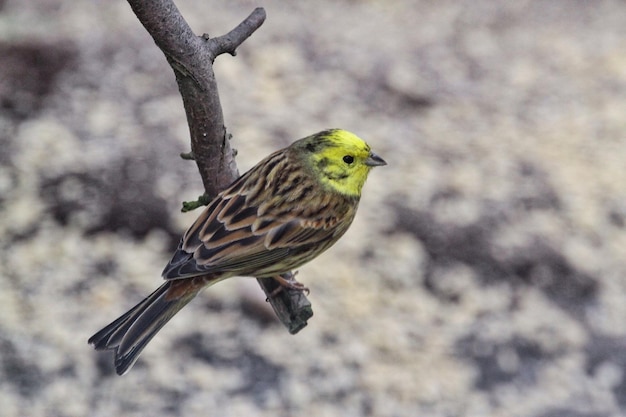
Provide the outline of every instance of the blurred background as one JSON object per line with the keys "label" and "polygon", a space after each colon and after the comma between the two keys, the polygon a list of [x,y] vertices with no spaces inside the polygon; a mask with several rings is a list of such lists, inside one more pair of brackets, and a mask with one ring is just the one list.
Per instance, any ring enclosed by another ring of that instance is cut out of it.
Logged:
{"label": "blurred background", "polygon": [[445,1],[176,1],[197,34],[224,35],[258,6],[266,7],[268,20],[233,56],[219,56],[215,66],[226,122],[242,173],[271,151],[330,126],[352,130],[368,141],[389,164],[371,173],[354,226],[333,249],[299,271],[299,280],[309,287],[315,315],[304,330],[293,336],[275,319],[254,279],[230,279],[203,293],[164,328],[125,377],[115,375],[110,352],[95,352],[87,343],[88,337],[149,294],[161,281],[160,275],[182,233],[198,213],[180,214],[181,201],[195,199],[203,190],[195,165],[177,156],[189,150],[188,131],[174,76],[165,59],[124,1],[0,0],[0,413],[4,416],[350,416],[593,417],[626,415],[626,2],[621,0]]}

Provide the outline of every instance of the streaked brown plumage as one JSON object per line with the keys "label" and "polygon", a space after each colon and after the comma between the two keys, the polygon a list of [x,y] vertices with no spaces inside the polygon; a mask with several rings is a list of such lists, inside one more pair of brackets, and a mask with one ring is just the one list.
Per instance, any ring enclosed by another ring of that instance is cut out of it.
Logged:
{"label": "streaked brown plumage", "polygon": [[165,323],[204,288],[224,279],[236,276],[274,277],[298,267],[314,258],[334,244],[347,230],[356,214],[362,186],[371,167],[386,164],[381,158],[371,152],[369,146],[359,138],[346,131],[335,129],[321,132],[295,142],[290,146],[271,154],[238,179],[212,201],[184,235],[175,254],[163,272],[164,284],[135,307],[89,339],[96,349],[114,349],[116,371],[121,375],[128,371],[144,347]]}

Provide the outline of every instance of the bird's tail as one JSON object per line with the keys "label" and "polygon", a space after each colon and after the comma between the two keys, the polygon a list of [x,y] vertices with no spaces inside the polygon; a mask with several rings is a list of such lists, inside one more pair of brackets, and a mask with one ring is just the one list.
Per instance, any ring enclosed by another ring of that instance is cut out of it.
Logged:
{"label": "bird's tail", "polygon": [[97,350],[115,350],[115,356],[114,360],[116,371],[119,375],[123,375],[131,368],[146,345],[167,322],[182,308],[194,298],[202,287],[187,287],[185,291],[177,291],[177,281],[168,281],[126,313],[92,336],[88,341]]}

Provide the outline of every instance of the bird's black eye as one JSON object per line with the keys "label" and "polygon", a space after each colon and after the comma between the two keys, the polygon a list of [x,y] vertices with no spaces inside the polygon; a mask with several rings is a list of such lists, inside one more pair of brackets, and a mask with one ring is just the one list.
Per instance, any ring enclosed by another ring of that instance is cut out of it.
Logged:
{"label": "bird's black eye", "polygon": [[343,157],[343,161],[348,164],[352,164],[354,161],[354,157],[350,155],[347,155]]}

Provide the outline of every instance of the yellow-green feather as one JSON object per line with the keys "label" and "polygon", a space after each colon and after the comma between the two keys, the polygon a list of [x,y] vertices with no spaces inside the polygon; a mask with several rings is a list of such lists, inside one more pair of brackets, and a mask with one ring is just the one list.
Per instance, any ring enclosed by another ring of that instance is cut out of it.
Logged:
{"label": "yellow-green feather", "polygon": [[[352,133],[341,129],[331,129],[300,140],[291,146],[297,151],[305,164],[325,188],[347,196],[359,197],[363,186],[371,169],[372,168],[364,163],[370,154],[370,146],[360,138]],[[346,155],[355,158],[351,164],[346,163],[343,159]]]}

